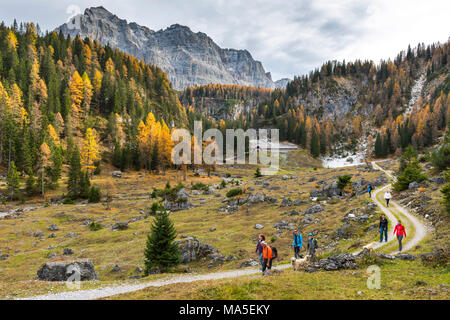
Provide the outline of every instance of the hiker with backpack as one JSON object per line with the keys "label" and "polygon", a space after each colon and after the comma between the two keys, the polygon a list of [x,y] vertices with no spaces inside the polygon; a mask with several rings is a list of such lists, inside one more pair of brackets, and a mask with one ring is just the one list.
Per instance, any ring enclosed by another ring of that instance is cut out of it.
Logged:
{"label": "hiker with backpack", "polygon": [[295,229],[293,233],[293,242],[294,254],[296,259],[300,258],[300,252],[302,248],[302,237],[300,233],[299,234],[298,229]]}
{"label": "hiker with backpack", "polygon": [[404,236],[406,239],[406,231],[404,225],[403,226],[400,220],[398,220],[398,224],[395,227],[394,231],[394,235],[397,234],[397,238],[399,243],[399,252],[403,251],[402,250],[402,241]]}
{"label": "hiker with backpack", "polygon": [[261,265],[261,269],[263,266],[263,248],[261,244],[264,240],[265,242],[265,237],[262,233],[261,235],[260,233],[259,238],[255,251],[257,253],[258,253],[260,263]]}
{"label": "hiker with backpack", "polygon": [[309,233],[309,236],[307,248],[309,251],[310,257],[311,255],[311,260],[314,260],[315,258],[315,253],[318,246],[317,244],[317,240],[314,238],[312,233]]}
{"label": "hiker with backpack", "polygon": [[370,197],[371,199],[371,194],[374,188],[373,187],[370,183],[368,186],[369,199]]}
{"label": "hiker with backpack", "polygon": [[386,243],[387,241],[388,222],[388,221],[384,214],[381,214],[379,225],[380,235],[380,244],[383,240],[383,234],[384,232],[384,236]]}
{"label": "hiker with backpack", "polygon": [[266,269],[270,270],[272,266],[273,253],[271,248],[269,247],[265,241],[262,241],[261,243],[263,250],[263,258],[262,275],[266,275],[265,274]]}

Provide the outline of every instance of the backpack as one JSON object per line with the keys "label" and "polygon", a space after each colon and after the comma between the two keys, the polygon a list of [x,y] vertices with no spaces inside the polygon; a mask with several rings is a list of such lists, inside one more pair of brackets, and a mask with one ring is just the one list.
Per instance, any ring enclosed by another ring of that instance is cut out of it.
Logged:
{"label": "backpack", "polygon": [[274,259],[278,258],[277,249],[274,247],[270,248],[272,249],[272,259]]}

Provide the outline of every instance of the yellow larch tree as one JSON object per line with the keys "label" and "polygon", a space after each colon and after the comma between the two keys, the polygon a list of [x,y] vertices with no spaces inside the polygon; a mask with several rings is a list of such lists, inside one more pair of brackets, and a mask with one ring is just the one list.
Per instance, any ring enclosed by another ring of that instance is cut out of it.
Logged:
{"label": "yellow larch tree", "polygon": [[49,124],[47,128],[48,133],[50,138],[54,145],[59,146],[60,144],[59,136],[57,132],[54,127],[50,124]]}
{"label": "yellow larch tree", "polygon": [[97,134],[95,130],[89,127],[86,132],[85,139],[83,140],[82,155],[82,166],[93,178],[93,174],[95,167],[94,162],[100,159],[100,154]]}
{"label": "yellow larch tree", "polygon": [[78,127],[78,122],[80,118],[81,114],[81,106],[83,99],[83,90],[84,84],[82,79],[77,71],[75,71],[72,76],[69,86],[70,93],[71,107],[71,112],[73,124],[72,124],[74,128]]}

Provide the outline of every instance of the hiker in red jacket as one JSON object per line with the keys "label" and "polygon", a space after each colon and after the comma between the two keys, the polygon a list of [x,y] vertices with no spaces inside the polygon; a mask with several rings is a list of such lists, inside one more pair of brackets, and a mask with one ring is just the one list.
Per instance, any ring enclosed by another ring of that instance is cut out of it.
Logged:
{"label": "hiker in red jacket", "polygon": [[402,240],[404,236],[406,239],[406,233],[405,228],[402,224],[400,220],[398,220],[398,224],[395,227],[394,231],[394,235],[397,234],[397,238],[399,243],[399,250],[401,253],[402,249]]}

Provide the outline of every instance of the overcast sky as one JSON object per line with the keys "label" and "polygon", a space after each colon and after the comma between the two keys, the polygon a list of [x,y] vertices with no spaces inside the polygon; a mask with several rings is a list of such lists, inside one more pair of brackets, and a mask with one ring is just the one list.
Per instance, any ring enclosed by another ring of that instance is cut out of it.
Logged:
{"label": "overcast sky", "polygon": [[406,49],[409,43],[414,46],[418,43],[446,42],[450,35],[450,1],[446,0],[259,0],[109,0],[102,1],[76,0],[0,0],[0,19],[11,25],[13,20],[38,22],[42,30],[51,30],[65,22],[72,14],[89,7],[101,5],[113,13],[129,22],[133,21],[155,30],[163,29],[175,23],[189,26],[195,32],[201,31],[207,34],[221,47],[240,49],[247,49],[255,59],[261,61],[266,71],[270,71],[274,80],[306,73],[328,60],[338,60],[371,59],[377,62],[381,59],[392,58],[401,50]]}

